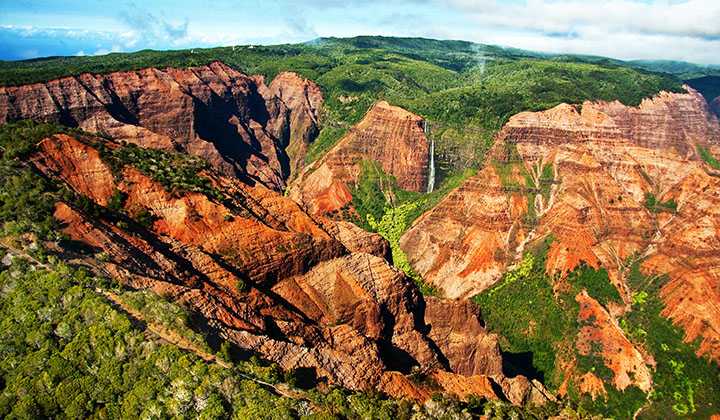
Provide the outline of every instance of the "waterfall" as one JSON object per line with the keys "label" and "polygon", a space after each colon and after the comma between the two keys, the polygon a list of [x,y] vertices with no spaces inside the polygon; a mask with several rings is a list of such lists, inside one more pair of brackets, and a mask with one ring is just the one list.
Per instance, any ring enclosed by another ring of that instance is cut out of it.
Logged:
{"label": "waterfall", "polygon": [[[429,152],[430,161],[429,164],[429,169],[428,180],[427,193],[431,193],[434,189],[435,177],[434,152],[434,140],[431,136],[430,140],[431,140]],[[425,120],[424,125],[424,131],[426,135],[430,135],[430,129],[429,124],[427,120]]]}

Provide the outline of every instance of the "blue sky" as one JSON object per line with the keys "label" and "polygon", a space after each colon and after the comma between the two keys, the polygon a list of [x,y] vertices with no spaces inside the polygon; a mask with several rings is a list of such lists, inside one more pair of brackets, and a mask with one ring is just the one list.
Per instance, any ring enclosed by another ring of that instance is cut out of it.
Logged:
{"label": "blue sky", "polygon": [[147,48],[166,49],[252,44],[269,44],[306,41],[321,36],[389,35],[400,36],[419,36],[440,39],[458,39],[548,52],[594,54],[623,59],[660,59],[688,61],[703,64],[720,64],[720,0],[359,0],[284,0],[266,1],[194,0],[154,1],[0,0],[0,59],[11,60],[57,55],[95,55],[118,51],[129,52]]}

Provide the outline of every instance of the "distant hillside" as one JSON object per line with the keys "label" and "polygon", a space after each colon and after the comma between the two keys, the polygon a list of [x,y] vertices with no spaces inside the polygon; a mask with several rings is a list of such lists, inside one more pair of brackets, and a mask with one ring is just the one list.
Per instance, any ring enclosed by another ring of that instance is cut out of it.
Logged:
{"label": "distant hillside", "polygon": [[663,60],[635,60],[626,62],[627,65],[638,68],[645,69],[651,71],[675,74],[684,79],[687,79],[709,74],[715,74],[720,75],[720,65],[703,66],[687,62]]}
{"label": "distant hillside", "polygon": [[[132,71],[148,68],[190,68],[220,61],[245,74],[262,74],[270,81],[281,71],[292,71],[315,82],[322,90],[324,100],[322,128],[319,138],[308,150],[308,162],[320,156],[332,146],[349,126],[357,122],[379,99],[402,107],[432,121],[434,136],[443,136],[444,141],[438,144],[437,153],[444,167],[453,170],[481,166],[495,133],[510,116],[522,111],[548,109],[562,102],[581,103],[585,100],[618,100],[628,105],[634,105],[662,90],[674,92],[682,91],[679,80],[672,76],[652,74],[597,58],[561,57],[462,41],[441,41],[419,38],[357,37],[353,38],[322,38],[305,44],[264,46],[244,46],[172,51],[141,51],[133,53],[117,53],[93,57],[55,57],[13,62],[0,62],[0,86],[12,86],[43,82],[84,73],[105,73],[117,71]],[[472,147],[459,162],[449,156],[471,142]]]}
{"label": "distant hillside", "polygon": [[697,90],[702,94],[709,103],[711,102],[720,95],[720,76],[706,76],[698,78],[690,79],[685,81],[688,85]]}

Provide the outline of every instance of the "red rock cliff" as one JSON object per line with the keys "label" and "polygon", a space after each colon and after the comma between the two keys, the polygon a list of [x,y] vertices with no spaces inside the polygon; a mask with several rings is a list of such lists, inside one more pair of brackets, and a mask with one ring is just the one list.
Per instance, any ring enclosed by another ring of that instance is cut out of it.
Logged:
{"label": "red rock cliff", "polygon": [[[494,398],[502,394],[517,404],[541,392],[522,376],[509,380],[502,375],[502,362],[496,336],[487,333],[479,317],[479,310],[474,303],[423,299],[412,281],[382,258],[388,253],[388,244],[377,235],[361,232],[346,223],[309,217],[294,201],[262,187],[251,187],[209,171],[203,174],[226,196],[221,203],[200,193],[170,193],[147,175],[127,165],[115,173],[88,141],[58,134],[39,143],[29,162],[38,170],[98,204],[104,205],[116,189],[125,193],[124,214],[99,212],[95,216],[65,203],[57,204],[55,214],[64,232],[107,256],[87,264],[133,287],[163,293],[184,302],[201,315],[206,326],[242,349],[277,363],[284,368],[308,368],[331,383],[354,389],[378,388],[399,397],[426,398],[431,390],[411,383],[404,377],[414,365],[431,372],[442,386],[464,398],[461,386],[469,386],[478,394]],[[141,210],[149,211],[154,217],[153,225],[146,229],[127,217]],[[123,147],[107,140],[104,144],[111,149]],[[242,292],[237,287],[246,284]]]}
{"label": "red rock cliff", "polygon": [[[498,136],[490,157],[503,165],[490,165],[464,183],[437,206],[419,218],[399,241],[417,272],[451,297],[469,296],[486,288],[514,263],[520,260],[527,244],[552,235],[555,239],[549,254],[546,267],[549,273],[563,273],[576,267],[582,259],[594,267],[601,263],[629,307],[630,293],[624,275],[628,261],[643,257],[642,270],[648,274],[667,274],[671,280],[659,292],[667,305],[664,315],[683,328],[687,342],[700,338],[702,355],[720,358],[720,230],[716,224],[720,217],[720,174],[701,160],[698,145],[717,155],[720,150],[720,124],[700,95],[691,89],[685,94],[662,93],[634,108],[615,102],[585,102],[582,107],[563,104],[544,112],[525,112],[512,117]],[[584,311],[596,311],[595,318],[608,328],[586,328],[576,344],[592,341],[616,345],[621,349],[616,355],[607,355],[606,364],[615,371],[614,385],[621,390],[632,383],[645,390],[650,382],[645,363],[614,320],[623,307],[603,312],[594,301],[578,296]],[[647,207],[646,194],[652,194],[659,203],[677,202],[677,212]],[[505,173],[499,175],[495,167],[504,168]]]}
{"label": "red rock cliff", "polygon": [[77,127],[90,132],[109,134],[117,139],[167,151],[181,151],[202,156],[223,174],[236,176],[250,183],[258,182],[273,189],[282,190],[288,176],[297,169],[298,162],[302,162],[307,144],[317,134],[317,115],[322,103],[321,91],[315,84],[292,73],[281,73],[267,87],[261,77],[248,77],[221,63],[187,69],[148,69],[130,72],[119,72],[102,75],[85,74],[44,83],[17,87],[0,87],[0,122],[32,118]]}
{"label": "red rock cliff", "polygon": [[329,152],[313,165],[305,169],[291,186],[290,197],[305,204],[312,214],[322,214],[343,208],[352,200],[348,186],[355,185],[362,170],[360,163],[367,160],[377,162],[382,170],[396,179],[396,187],[413,191],[424,191],[427,187],[427,175],[429,144],[424,133],[422,118],[399,107],[390,105],[383,101],[375,105],[358,124],[352,127],[350,133],[343,138]]}

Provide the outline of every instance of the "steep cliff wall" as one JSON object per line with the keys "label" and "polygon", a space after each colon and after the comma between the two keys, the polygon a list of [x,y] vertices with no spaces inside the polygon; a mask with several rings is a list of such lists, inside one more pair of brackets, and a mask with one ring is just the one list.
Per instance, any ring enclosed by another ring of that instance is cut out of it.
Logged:
{"label": "steep cliff wall", "polygon": [[[717,155],[720,138],[720,124],[700,95],[691,89],[685,94],[662,93],[634,108],[615,102],[585,102],[581,107],[564,104],[543,112],[525,112],[512,117],[498,136],[489,166],[465,182],[437,206],[420,217],[399,241],[414,267],[426,280],[442,288],[447,297],[466,297],[486,289],[512,264],[519,261],[529,245],[551,235],[554,240],[548,254],[546,270],[559,276],[577,267],[583,261],[606,269],[629,309],[631,299],[626,277],[628,263],[642,258],[641,271],[652,276],[667,274],[671,280],[659,291],[666,305],[664,314],[684,329],[686,341],[701,339],[700,354],[720,358],[720,288],[719,260],[720,244],[716,210],[720,207],[717,172],[702,160],[699,145]],[[629,383],[622,372],[631,372],[637,386],[646,390],[648,381],[632,345],[618,355],[631,358],[606,359],[618,376],[614,384],[621,390]],[[606,342],[625,343],[612,332],[622,336],[624,332],[611,328],[592,329]],[[625,310],[617,307],[610,318]]]}
{"label": "steep cliff wall", "polygon": [[[388,243],[377,235],[368,233],[347,223],[309,217],[294,201],[264,187],[254,187],[207,170],[196,175],[207,178],[222,195],[168,189],[137,168],[111,159],[112,151],[130,150],[112,141],[56,135],[39,142],[28,160],[37,170],[100,206],[122,207],[120,212],[98,207],[96,212],[59,201],[54,213],[63,231],[105,257],[84,263],[137,289],[149,289],[184,302],[201,316],[205,326],[244,351],[252,352],[287,369],[307,368],[331,383],[354,389],[378,388],[399,397],[425,398],[432,392],[423,384],[411,384],[405,376],[415,366],[436,376],[438,382],[463,399],[461,384],[469,386],[482,396],[508,398],[516,403],[545,394],[523,377],[504,378],[497,336],[488,333],[483,326],[476,304],[423,298],[412,281],[387,262]],[[150,223],[141,224],[132,219],[142,211],[151,215]]]}
{"label": "steep cliff wall", "polygon": [[302,162],[308,142],[313,140],[318,130],[317,116],[322,104],[321,92],[315,84],[292,73],[281,73],[267,87],[261,77],[248,77],[221,63],[187,69],[148,69],[132,72],[120,72],[101,75],[85,74],[40,84],[0,88],[0,122],[32,118],[80,128],[86,131],[111,135],[116,139],[167,151],[181,151],[200,156],[209,161],[220,172],[237,177],[251,183],[257,182],[277,190],[283,189],[287,178],[298,169],[298,162]]}
{"label": "steep cliff wall", "polygon": [[383,101],[375,105],[358,124],[352,127],[350,133],[343,138],[324,156],[312,166],[305,169],[291,186],[290,197],[305,204],[312,214],[322,214],[343,208],[353,200],[348,187],[356,185],[362,170],[361,162],[368,160],[378,162],[383,172],[395,178],[397,188],[413,191],[424,192],[427,187],[427,175],[429,144],[424,133],[422,118],[399,107],[393,106]]}
{"label": "steep cliff wall", "polygon": [[[458,291],[479,291],[492,282],[493,272],[497,273],[523,249],[523,237],[534,238],[551,233],[559,241],[548,263],[551,271],[572,269],[579,260],[611,266],[647,247],[657,220],[665,214],[651,212],[644,206],[647,192],[656,195],[659,201],[668,201],[664,197],[695,169],[700,167],[713,171],[700,160],[697,144],[713,151],[720,143],[720,126],[698,93],[687,94],[662,94],[636,108],[626,107],[618,103],[585,103],[581,108],[562,104],[550,110],[536,113],[525,112],[514,116],[502,130],[492,151],[493,159],[502,164],[492,165],[468,180],[433,209],[417,220],[401,240],[401,245],[421,274],[445,289],[449,296],[469,295]],[[487,235],[498,234],[495,239],[477,235],[473,227],[486,224]],[[467,258],[474,246],[485,250],[474,257]],[[490,273],[465,281],[465,277],[472,272]],[[471,260],[478,270],[468,271],[466,260]],[[508,172],[500,179],[495,168]],[[444,242],[456,244],[452,247],[437,245]],[[519,217],[524,215],[526,227],[521,225]],[[453,221],[457,221],[458,229],[452,229]],[[450,271],[439,271],[452,265]],[[503,260],[503,252],[511,254]]]}
{"label": "steep cliff wall", "polygon": [[469,179],[443,199],[435,208],[418,219],[400,240],[400,246],[408,255],[410,263],[423,277],[442,289],[446,297],[452,298],[473,296],[490,286],[504,270],[509,242],[516,240],[518,234],[522,237],[521,217],[527,207],[527,198],[523,196],[507,196],[494,167],[488,167]]}

